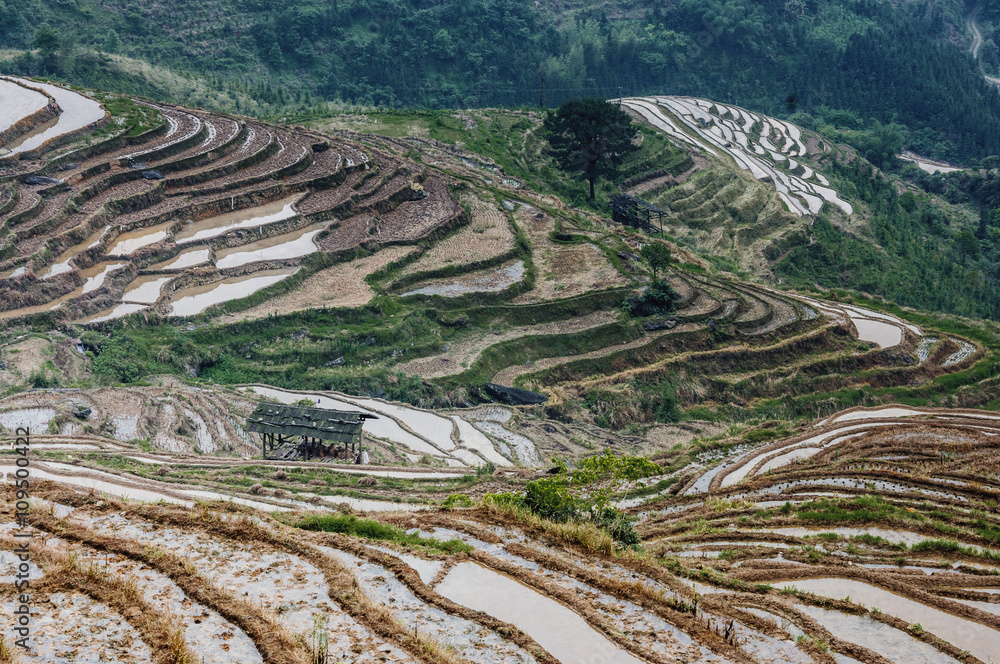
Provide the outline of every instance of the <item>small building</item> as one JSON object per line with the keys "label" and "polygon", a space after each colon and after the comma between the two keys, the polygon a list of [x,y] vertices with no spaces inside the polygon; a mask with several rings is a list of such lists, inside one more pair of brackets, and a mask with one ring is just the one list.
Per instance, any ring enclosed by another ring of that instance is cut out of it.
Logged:
{"label": "small building", "polygon": [[[624,193],[613,196],[609,203],[614,221],[633,228],[642,229],[652,233],[658,232],[663,237],[663,217],[669,213],[649,203],[633,196]],[[653,223],[654,218],[658,221],[655,227]]]}
{"label": "small building", "polygon": [[246,418],[247,430],[257,433],[262,441],[263,459],[335,459],[350,463],[361,463],[364,453],[362,443],[362,426],[366,419],[379,419],[375,415],[353,411],[340,411],[300,406],[295,406],[272,403],[262,403]]}

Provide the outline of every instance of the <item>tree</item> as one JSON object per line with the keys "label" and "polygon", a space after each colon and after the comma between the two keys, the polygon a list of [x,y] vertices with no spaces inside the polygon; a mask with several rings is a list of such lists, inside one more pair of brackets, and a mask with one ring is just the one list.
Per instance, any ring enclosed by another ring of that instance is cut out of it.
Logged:
{"label": "tree", "polygon": [[638,149],[632,142],[638,130],[632,125],[630,116],[617,105],[605,101],[599,98],[580,98],[566,101],[555,111],[548,114],[544,123],[547,139],[551,147],[551,152],[563,170],[582,172],[590,184],[590,201],[595,199],[595,183],[599,176],[613,177],[627,154]]}
{"label": "tree", "polygon": [[32,47],[38,49],[41,62],[42,72],[46,74],[57,73],[58,63],[56,55],[61,45],[61,38],[59,33],[55,29],[45,23],[37,29],[34,37],[31,43]]}
{"label": "tree", "polygon": [[670,249],[666,245],[655,242],[652,242],[643,246],[640,252],[641,257],[650,267],[653,273],[653,279],[654,283],[658,281],[657,276],[658,271],[666,269],[670,265],[672,256]]}
{"label": "tree", "polygon": [[980,246],[979,241],[971,231],[967,230],[963,230],[956,236],[955,241],[959,252],[963,259],[970,257],[978,259],[980,251]]}
{"label": "tree", "polygon": [[32,41],[31,46],[39,50],[40,54],[43,58],[52,56],[60,45],[60,36],[58,32],[48,24],[44,24],[38,28]]}

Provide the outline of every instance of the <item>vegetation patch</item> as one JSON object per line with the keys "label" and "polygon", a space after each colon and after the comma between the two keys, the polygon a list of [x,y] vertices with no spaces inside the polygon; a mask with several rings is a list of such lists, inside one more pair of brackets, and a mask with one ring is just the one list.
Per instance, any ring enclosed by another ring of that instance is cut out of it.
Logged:
{"label": "vegetation patch", "polygon": [[414,533],[410,535],[400,528],[374,520],[359,518],[353,515],[338,514],[336,515],[311,515],[300,520],[294,525],[307,530],[336,533],[392,542],[405,546],[419,547],[447,554],[471,551],[471,547],[460,540],[453,539],[444,541]]}

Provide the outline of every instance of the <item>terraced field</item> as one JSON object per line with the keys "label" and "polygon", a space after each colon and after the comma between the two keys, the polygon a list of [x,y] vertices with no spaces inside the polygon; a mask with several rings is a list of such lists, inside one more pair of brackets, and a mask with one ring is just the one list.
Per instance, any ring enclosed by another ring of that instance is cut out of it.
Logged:
{"label": "terraced field", "polygon": [[[730,106],[680,97],[628,99],[621,102],[691,155],[678,157],[662,136],[656,152],[689,170],[664,174],[656,162],[643,165],[631,182],[704,238],[670,241],[634,232],[529,187],[483,156],[428,138],[331,133],[21,81],[2,81],[17,102],[0,122],[0,214],[0,438],[30,427],[33,641],[22,661],[217,662],[685,662],[869,664],[998,660],[1000,545],[996,437],[1000,433],[999,330],[993,323],[920,313],[852,292],[779,290],[716,269],[704,246],[733,247],[763,260],[773,242],[807,228],[818,210],[854,224],[853,206],[820,173],[828,148],[792,125]],[[260,441],[245,429],[244,418],[263,400],[369,413],[360,463],[260,458]],[[0,449],[4,496],[1,563],[14,572],[17,453]],[[655,280],[641,250],[664,241],[674,260]],[[530,405],[511,404],[506,385],[536,392]],[[5,621],[13,615],[15,587],[4,583]],[[0,643],[0,661],[9,661],[10,638]],[[536,123],[527,113],[503,120]]]}
{"label": "terraced field", "polygon": [[672,143],[708,160],[709,165],[690,174],[682,183],[662,178],[637,184],[632,190],[672,214],[667,221],[673,236],[688,234],[697,245],[736,261],[755,274],[768,276],[770,263],[791,247],[812,242],[809,227],[824,208],[840,226],[853,229],[859,225],[854,206],[834,188],[821,170],[843,148],[789,122],[705,99],[663,96],[621,99],[621,104],[638,120],[665,134]]}
{"label": "terraced field", "polygon": [[[998,591],[995,444],[1000,418],[988,411],[890,407],[840,412],[789,438],[677,465],[675,453],[661,457],[661,475],[604,488],[668,485],[669,490],[618,502],[637,523],[639,548],[623,548],[591,525],[549,523],[486,493],[473,507],[375,514],[366,538],[352,535],[347,523],[359,524],[331,507],[232,503],[160,504],[125,503],[51,482],[38,482],[30,520],[40,537],[32,539],[33,583],[41,615],[54,610],[81,629],[55,634],[39,625],[36,658],[51,648],[73,648],[115,661],[157,661],[186,653],[214,662],[304,661],[326,652],[333,661],[511,662],[515,661],[774,662],[988,662],[997,657]],[[522,481],[511,476],[502,483],[515,490]],[[309,530],[325,523],[334,531]]]}
{"label": "terraced field", "polygon": [[[103,322],[140,311],[165,316],[192,316],[218,304],[244,298],[295,275],[301,278],[314,271],[302,263],[325,266],[364,251],[371,253],[386,245],[416,243],[443,228],[465,223],[461,209],[450,196],[448,180],[357,145],[245,119],[214,115],[140,101],[132,104],[134,112],[112,118],[95,100],[54,86],[17,80],[9,86],[32,98],[50,94],[61,100],[59,120],[29,145],[13,149],[0,162],[1,176],[12,183],[4,206],[0,316],[8,320],[43,313],[62,321]],[[98,141],[78,131],[94,124],[94,108],[101,109],[96,120],[111,129]],[[139,116],[150,127],[138,132]]]}

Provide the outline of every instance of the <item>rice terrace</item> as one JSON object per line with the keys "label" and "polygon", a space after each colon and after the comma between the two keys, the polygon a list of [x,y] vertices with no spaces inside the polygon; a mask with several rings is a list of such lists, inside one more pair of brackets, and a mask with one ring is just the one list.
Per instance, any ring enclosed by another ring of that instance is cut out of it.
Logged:
{"label": "rice terrace", "polygon": [[[916,138],[879,158],[866,133],[830,110],[781,115],[693,95],[616,93],[592,100],[628,129],[612,170],[561,165],[555,111],[510,105],[451,110],[332,104],[265,113],[216,102],[184,105],[157,95],[13,74],[0,76],[0,286],[1,662],[306,663],[938,664],[1000,662],[1000,329],[991,262],[1000,210],[996,156],[972,162],[924,151]],[[976,7],[975,84],[988,86],[994,14]]]}

